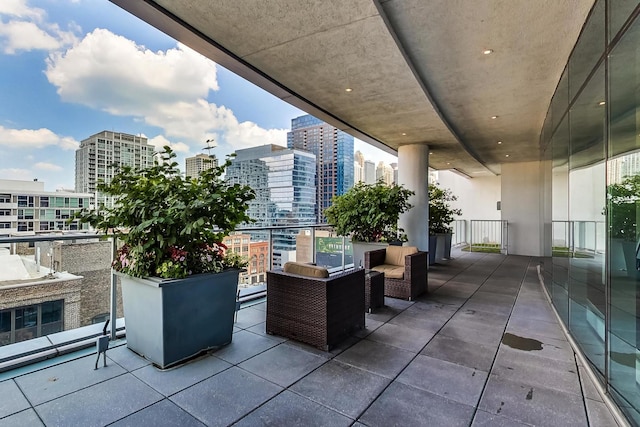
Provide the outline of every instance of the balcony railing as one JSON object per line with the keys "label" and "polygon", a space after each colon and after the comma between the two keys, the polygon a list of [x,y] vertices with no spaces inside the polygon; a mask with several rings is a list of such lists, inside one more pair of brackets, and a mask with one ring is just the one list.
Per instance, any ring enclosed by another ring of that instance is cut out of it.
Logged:
{"label": "balcony railing", "polygon": [[[93,345],[94,337],[100,334],[105,320],[110,319],[112,339],[124,333],[124,320],[118,280],[111,268],[115,245],[113,237],[89,233],[66,232],[62,233],[8,237],[0,237],[0,256],[7,258],[2,261],[4,267],[0,275],[0,372],[19,364],[56,356],[62,352],[79,347]],[[266,228],[239,228],[229,238],[228,248],[250,258],[247,272],[241,276],[239,285],[241,302],[264,297],[266,293],[266,270],[282,266],[287,261],[312,262],[326,267],[332,271],[353,267],[351,243],[348,238],[338,236],[326,225],[285,226]]]}

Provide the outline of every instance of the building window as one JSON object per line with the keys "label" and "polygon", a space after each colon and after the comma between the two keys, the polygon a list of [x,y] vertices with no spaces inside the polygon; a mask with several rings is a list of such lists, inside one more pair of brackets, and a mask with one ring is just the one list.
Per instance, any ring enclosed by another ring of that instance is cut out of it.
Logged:
{"label": "building window", "polygon": [[3,310],[0,311],[0,345],[4,345],[24,341],[62,331],[63,329],[63,314],[64,300],[58,300],[22,307]]}
{"label": "building window", "polygon": [[0,194],[0,203],[11,203],[11,195],[7,194]]}

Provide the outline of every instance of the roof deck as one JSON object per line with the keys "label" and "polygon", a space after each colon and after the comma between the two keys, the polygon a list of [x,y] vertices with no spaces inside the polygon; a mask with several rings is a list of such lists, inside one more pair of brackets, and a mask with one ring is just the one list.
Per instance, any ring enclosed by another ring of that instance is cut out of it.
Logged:
{"label": "roof deck", "polygon": [[168,425],[195,426],[253,425],[348,426],[548,426],[617,426],[615,420],[569,344],[538,281],[537,258],[456,252],[454,260],[429,268],[429,294],[411,302],[386,298],[384,307],[366,315],[366,327],[330,353],[265,333],[265,303],[259,303],[239,310],[232,344],[171,370],[161,371],[126,348],[124,340],[113,341],[107,355],[108,366],[94,370],[95,354],[93,348],[0,374],[0,425],[58,426],[79,425],[149,426]]}

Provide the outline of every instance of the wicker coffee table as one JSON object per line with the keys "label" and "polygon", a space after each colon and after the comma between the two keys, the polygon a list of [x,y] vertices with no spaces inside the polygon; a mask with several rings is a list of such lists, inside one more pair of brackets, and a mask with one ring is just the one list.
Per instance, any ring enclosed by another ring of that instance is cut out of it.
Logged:
{"label": "wicker coffee table", "polygon": [[382,307],[384,306],[384,274],[373,270],[365,270],[365,310],[371,313],[372,309]]}

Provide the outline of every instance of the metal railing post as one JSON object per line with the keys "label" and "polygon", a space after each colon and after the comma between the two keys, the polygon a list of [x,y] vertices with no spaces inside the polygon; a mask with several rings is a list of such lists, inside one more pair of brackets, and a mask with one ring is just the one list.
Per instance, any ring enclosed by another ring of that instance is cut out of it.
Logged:
{"label": "metal railing post", "polygon": [[317,252],[316,248],[315,229],[314,227],[311,227],[311,238],[312,242],[311,246],[312,252],[312,260],[313,264],[316,264],[317,262],[316,252]]}
{"label": "metal railing post", "polygon": [[273,270],[273,246],[272,231],[273,231],[270,227],[268,230],[268,243],[269,243],[268,247],[269,251],[268,250],[269,264],[269,270]]}
{"label": "metal railing post", "polygon": [[[115,271],[112,266],[111,270],[110,291],[110,322],[111,326],[110,339],[115,341],[116,337],[117,327],[116,328],[117,314],[117,277]],[[110,238],[112,243],[111,247],[112,251],[111,262],[113,263],[117,255],[117,239],[114,235]]]}

